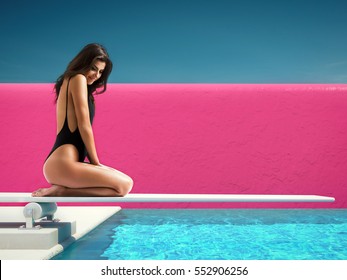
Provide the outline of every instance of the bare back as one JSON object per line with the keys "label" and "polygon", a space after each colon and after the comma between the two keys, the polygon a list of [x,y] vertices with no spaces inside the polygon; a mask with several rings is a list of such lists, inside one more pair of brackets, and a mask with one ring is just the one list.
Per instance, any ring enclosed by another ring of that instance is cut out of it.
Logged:
{"label": "bare back", "polygon": [[[70,132],[74,132],[77,128],[77,120],[75,112],[74,103],[73,105],[72,95],[70,89],[67,93],[68,87],[67,89],[68,83],[68,79],[65,79],[61,87],[58,98],[56,108],[57,132],[57,136],[58,134],[62,129],[65,121],[66,115],[66,109],[67,111],[67,119],[68,125]],[[68,102],[66,102],[66,97],[68,97]]]}

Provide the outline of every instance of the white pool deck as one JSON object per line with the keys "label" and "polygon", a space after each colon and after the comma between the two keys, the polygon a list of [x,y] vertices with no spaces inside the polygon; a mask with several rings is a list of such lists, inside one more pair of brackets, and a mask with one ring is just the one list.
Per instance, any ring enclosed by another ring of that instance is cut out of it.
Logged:
{"label": "white pool deck", "polygon": [[[65,223],[75,226],[75,231],[68,237],[64,240],[59,240],[58,233],[52,232],[52,226],[54,229],[54,224],[46,225],[43,224],[41,229],[37,230],[27,230],[19,229],[19,226],[25,224],[25,220],[23,214],[23,207],[11,206],[0,207],[0,219],[2,226],[0,226],[0,260],[41,260],[50,259],[61,252],[67,247],[95,228],[114,214],[122,209],[117,206],[106,207],[102,206],[60,206],[55,214],[55,218],[59,219],[60,224]],[[16,249],[13,247],[22,247]],[[15,242],[16,246],[13,245]]]}
{"label": "white pool deck", "polygon": [[[117,212],[122,208],[118,206],[59,206],[54,214],[54,219],[60,219],[56,222],[36,222],[35,225],[39,225],[41,229],[33,228],[20,229],[20,225],[25,225],[26,220],[23,214],[23,210],[24,206],[2,206],[0,209],[0,260],[35,260],[50,259],[61,252],[67,247],[80,238],[95,228]],[[125,197],[31,197],[31,193],[0,193],[0,203],[29,203],[39,207],[45,204],[68,203],[109,203],[116,204],[120,203],[139,202],[153,203],[158,202],[212,202],[216,203],[227,202],[299,202],[310,202],[314,203],[323,202],[334,202],[335,198],[326,196],[314,195],[266,195],[258,194],[254,195],[250,194],[130,194]]]}

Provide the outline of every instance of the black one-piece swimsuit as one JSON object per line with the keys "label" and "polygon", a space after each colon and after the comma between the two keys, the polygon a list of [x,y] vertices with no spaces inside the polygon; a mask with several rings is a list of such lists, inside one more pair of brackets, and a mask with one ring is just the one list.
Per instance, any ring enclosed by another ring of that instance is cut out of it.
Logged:
{"label": "black one-piece swimsuit", "polygon": [[[74,132],[71,132],[68,126],[67,112],[68,106],[68,90],[70,79],[69,79],[66,92],[66,114],[64,124],[62,128],[58,134],[54,145],[51,151],[46,159],[47,160],[54,151],[59,147],[65,144],[71,144],[75,146],[78,151],[79,157],[79,162],[84,162],[86,155],[87,157],[87,152],[83,141],[79,131],[78,126]],[[92,124],[95,113],[95,107],[92,98],[91,94],[88,93],[88,105],[90,116],[90,120],[91,124]]]}

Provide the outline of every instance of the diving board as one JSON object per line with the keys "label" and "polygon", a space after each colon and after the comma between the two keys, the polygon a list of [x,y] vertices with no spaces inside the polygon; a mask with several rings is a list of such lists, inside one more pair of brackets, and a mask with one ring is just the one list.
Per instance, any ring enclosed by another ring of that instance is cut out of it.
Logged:
{"label": "diving board", "polygon": [[124,197],[32,197],[30,193],[13,193],[10,192],[6,193],[0,193],[0,202],[22,203],[25,202],[39,202],[43,203],[54,202],[80,202],[107,203],[112,202],[116,203],[143,202],[333,202],[336,200],[332,197],[316,195],[292,195],[250,194],[149,194],[131,193]]}
{"label": "diving board", "polygon": [[129,194],[124,197],[32,197],[30,193],[16,193],[7,192],[3,193],[0,193],[0,203],[29,203],[23,208],[23,213],[26,220],[26,224],[25,228],[29,229],[33,229],[34,227],[35,220],[46,217],[49,220],[53,220],[53,216],[57,209],[57,203],[118,203],[141,202],[145,203],[168,202],[209,202],[213,203],[228,202],[240,203],[247,202],[317,202],[333,202],[336,200],[332,197],[316,195],[291,195],[251,194],[147,194],[133,193]]}

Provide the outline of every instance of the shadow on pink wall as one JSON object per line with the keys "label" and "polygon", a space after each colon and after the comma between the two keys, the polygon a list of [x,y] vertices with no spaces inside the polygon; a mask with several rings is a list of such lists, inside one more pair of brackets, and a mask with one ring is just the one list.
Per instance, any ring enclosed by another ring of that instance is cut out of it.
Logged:
{"label": "shadow on pink wall", "polygon": [[[334,196],[337,202],[325,204],[207,204],[184,204],[179,207],[324,207],[347,208],[347,85],[298,85],[294,84],[272,85],[200,84],[110,84],[107,92],[96,97],[96,115],[94,125],[96,144],[101,162],[129,174],[135,180],[134,193],[189,193],[274,194],[312,194]],[[1,178],[0,191],[5,192],[30,192],[39,187],[48,187],[42,173],[42,165],[53,145],[56,131],[53,84],[0,84],[1,143],[0,148]],[[124,207],[177,207],[177,204],[128,204]]]}

